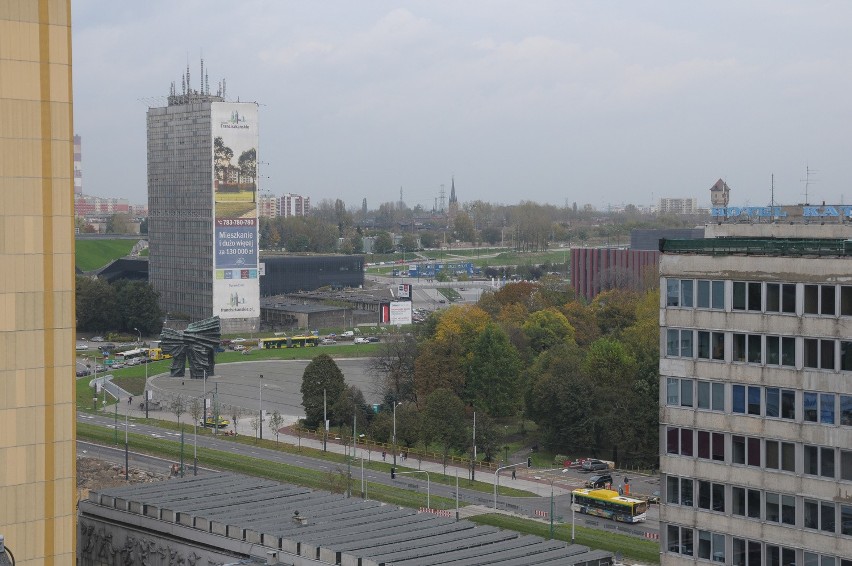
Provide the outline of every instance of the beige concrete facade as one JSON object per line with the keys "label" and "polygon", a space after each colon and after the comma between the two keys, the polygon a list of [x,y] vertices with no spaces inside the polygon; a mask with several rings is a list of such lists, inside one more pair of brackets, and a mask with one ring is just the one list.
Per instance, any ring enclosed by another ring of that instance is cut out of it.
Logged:
{"label": "beige concrete facade", "polygon": [[[686,253],[661,254],[660,348],[661,458],[661,563],[666,566],[709,562],[740,566],[852,566],[852,256],[842,254],[819,256]],[[811,225],[806,229],[796,227],[796,237],[847,239],[852,233],[849,227]],[[732,234],[741,237],[766,237],[767,227],[741,227]],[[719,336],[719,357],[712,352],[713,334]],[[779,298],[786,284],[789,302],[785,307]],[[708,292],[721,300],[713,306],[713,296],[698,296]]]}
{"label": "beige concrete facade", "polygon": [[0,466],[0,531],[20,566],[73,564],[76,538],[75,511],[74,331],[73,129],[72,114],[70,0],[3,0],[0,4]]}

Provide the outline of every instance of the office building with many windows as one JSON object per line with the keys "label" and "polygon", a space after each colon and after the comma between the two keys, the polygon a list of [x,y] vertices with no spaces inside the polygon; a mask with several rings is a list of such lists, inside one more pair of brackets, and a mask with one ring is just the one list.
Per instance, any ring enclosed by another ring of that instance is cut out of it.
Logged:
{"label": "office building with many windows", "polygon": [[852,566],[852,253],[846,225],[810,225],[724,227],[746,237],[662,241],[660,266],[661,286],[661,507],[660,518],[662,565],[681,565],[704,561],[739,566]]}
{"label": "office building with many windows", "polygon": [[259,291],[257,189],[257,103],[226,103],[222,86],[217,94],[210,94],[202,63],[202,86],[197,90],[190,89],[189,68],[183,78],[181,94],[173,84],[167,107],[149,108],[147,119],[148,202],[149,224],[149,280],[160,296],[160,307],[170,315],[196,321],[216,315],[221,318],[223,333],[256,331],[259,323]]}

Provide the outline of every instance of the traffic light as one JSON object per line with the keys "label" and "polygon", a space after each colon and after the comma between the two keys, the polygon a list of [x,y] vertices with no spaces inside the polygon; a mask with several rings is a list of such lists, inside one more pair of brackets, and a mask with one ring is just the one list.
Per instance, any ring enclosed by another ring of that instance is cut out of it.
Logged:
{"label": "traffic light", "polygon": [[391,470],[391,478],[394,479],[395,479],[396,472],[394,467],[392,467]]}
{"label": "traffic light", "polygon": [[529,469],[532,465],[532,461],[531,457],[528,457],[527,461],[527,465]]}

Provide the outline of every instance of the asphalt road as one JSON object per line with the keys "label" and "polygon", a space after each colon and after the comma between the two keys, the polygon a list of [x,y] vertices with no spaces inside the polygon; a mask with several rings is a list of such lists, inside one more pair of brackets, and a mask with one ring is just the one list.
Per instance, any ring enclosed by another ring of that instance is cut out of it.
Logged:
{"label": "asphalt road", "polygon": [[[553,484],[554,517],[565,522],[571,522],[570,490],[581,486],[588,475],[576,470],[527,470],[519,467],[518,480],[511,480],[507,470],[500,477],[501,484],[533,491],[541,496],[519,498],[498,496],[498,509],[532,517],[550,512],[551,479]],[[266,460],[272,463],[283,463],[322,472],[337,471],[341,465],[298,454],[292,454],[203,436],[197,438],[197,445]],[[579,514],[575,515],[575,524],[642,537],[657,535],[659,527],[657,506],[651,506],[646,523],[629,525]],[[364,469],[365,482],[386,484],[423,493],[425,506],[427,483],[421,474],[399,475],[393,481],[388,473]],[[460,483],[459,500],[481,507],[481,512],[488,512],[494,505],[494,495],[463,488],[468,471],[459,468]],[[179,442],[181,434],[140,423],[128,422],[129,431],[161,439],[165,442]],[[657,490],[656,479],[630,475],[630,482],[635,493],[652,493]],[[113,419],[108,415],[94,415],[79,413],[77,420],[113,429]],[[431,494],[454,499],[456,487],[436,484],[430,486]],[[191,430],[184,436],[186,457],[185,465],[192,465],[194,440]],[[361,476],[360,465],[354,464],[352,471],[355,494],[360,488]],[[123,446],[106,459],[123,465]],[[423,468],[440,474],[440,465],[424,461]],[[478,473],[477,480],[493,483],[495,475]],[[359,456],[377,460],[381,455],[359,450]],[[156,464],[167,469],[170,464],[158,459],[151,459]],[[215,468],[215,462],[202,462],[201,466]],[[86,443],[79,443],[78,449],[91,450]],[[456,473],[456,468],[449,467],[447,472],[450,476]],[[617,482],[621,480],[622,474],[612,473]],[[329,450],[342,450],[342,447],[329,445]],[[418,464],[412,459],[407,465],[412,468]],[[125,426],[119,421],[119,430]]]}

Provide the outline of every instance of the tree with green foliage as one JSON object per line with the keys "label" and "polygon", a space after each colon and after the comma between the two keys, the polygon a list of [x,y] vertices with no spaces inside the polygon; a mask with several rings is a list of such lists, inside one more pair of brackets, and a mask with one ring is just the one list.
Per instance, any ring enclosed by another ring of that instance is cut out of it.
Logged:
{"label": "tree with green foliage", "polygon": [[389,233],[383,231],[376,234],[373,244],[373,249],[374,253],[386,254],[391,253],[394,251],[393,239]]}
{"label": "tree with green foliage", "polygon": [[458,212],[453,221],[453,238],[462,242],[474,242],[476,238],[473,222],[470,216],[464,212]]}
{"label": "tree with green foliage", "polygon": [[283,416],[276,410],[269,418],[268,425],[271,431],[275,436],[277,444],[279,438],[280,430],[283,426],[284,420]]}
{"label": "tree with green foliage", "polygon": [[429,231],[424,231],[419,233],[420,240],[421,244],[424,248],[433,248],[437,246],[438,241],[438,236],[436,233]]}
{"label": "tree with green foliage", "polygon": [[468,439],[465,419],[464,402],[448,389],[439,389],[434,391],[427,397],[424,409],[421,414],[423,437],[428,444],[439,444],[441,451],[443,468],[446,475],[447,459],[452,452],[456,452],[466,448]]}
{"label": "tree with green foliage", "polygon": [[148,282],[120,280],[114,284],[120,330],[129,332],[138,329],[142,334],[151,335],[157,334],[162,330],[163,314],[158,303],[159,295]]}
{"label": "tree with green foliage", "polygon": [[618,460],[618,448],[630,445],[634,440],[635,419],[633,413],[635,406],[634,388],[637,375],[637,365],[635,360],[627,349],[622,343],[610,338],[601,338],[590,345],[581,368],[583,373],[594,386],[593,394],[590,400],[595,410],[596,430],[598,445],[609,445],[613,451],[612,460]]}
{"label": "tree with green foliage", "polygon": [[476,412],[476,437],[477,453],[482,454],[486,462],[492,462],[499,459],[500,446],[503,435],[496,422],[486,412]]}
{"label": "tree with green foliage", "polygon": [[472,357],[467,369],[466,389],[467,400],[479,409],[483,409],[495,417],[503,417],[515,414],[522,402],[522,393],[519,387],[520,359],[515,349],[509,341],[507,335],[495,324],[489,323],[476,339],[472,349]]}
{"label": "tree with green foliage", "polygon": [[613,335],[618,336],[621,330],[630,326],[636,321],[636,310],[640,295],[634,291],[615,289],[600,293],[596,296],[591,305],[595,313],[598,325],[603,335]]}
{"label": "tree with green foliage", "polygon": [[419,245],[417,235],[410,232],[405,232],[402,236],[400,240],[400,246],[401,250],[407,253],[414,252],[419,248]]}
{"label": "tree with green foliage", "polygon": [[357,417],[358,427],[363,430],[367,430],[372,413],[368,408],[363,394],[360,389],[353,385],[347,387],[334,403],[331,412],[334,417],[334,422],[339,425],[345,424],[350,425],[353,420],[353,416]]}
{"label": "tree with green foliage", "polygon": [[459,396],[464,396],[466,370],[464,366],[465,359],[461,344],[456,340],[427,340],[423,345],[415,361],[414,374],[414,384],[418,406],[422,406],[423,402],[434,391],[440,389],[447,389]]}
{"label": "tree with green foliage", "polygon": [[83,276],[77,276],[75,298],[77,322],[77,329],[82,331],[99,332],[118,328],[117,321],[119,317],[118,305],[114,288],[102,279],[94,279]]}
{"label": "tree with green foliage", "polygon": [[107,221],[106,232],[110,234],[127,234],[131,233],[130,215],[123,213],[117,213],[110,216]]}
{"label": "tree with green foliage", "polygon": [[549,308],[532,313],[522,327],[530,342],[530,346],[535,352],[539,353],[561,343],[574,342],[575,331],[565,316],[556,309]]}
{"label": "tree with green foliage", "polygon": [[541,354],[525,373],[528,384],[527,395],[527,414],[539,425],[543,435],[542,442],[555,451],[574,453],[587,448],[591,453],[595,444],[594,428],[591,420],[594,414],[590,398],[592,393],[591,385],[580,370],[585,353],[575,344],[560,344]]}
{"label": "tree with green foliage", "polygon": [[[307,427],[312,428],[318,427],[323,420],[323,395],[325,390],[327,409],[333,407],[345,390],[346,386],[343,374],[332,358],[326,354],[320,354],[313,359],[304,370],[301,388],[302,398],[302,404],[305,409],[305,423]],[[334,421],[334,414],[329,412],[329,419]]]}

